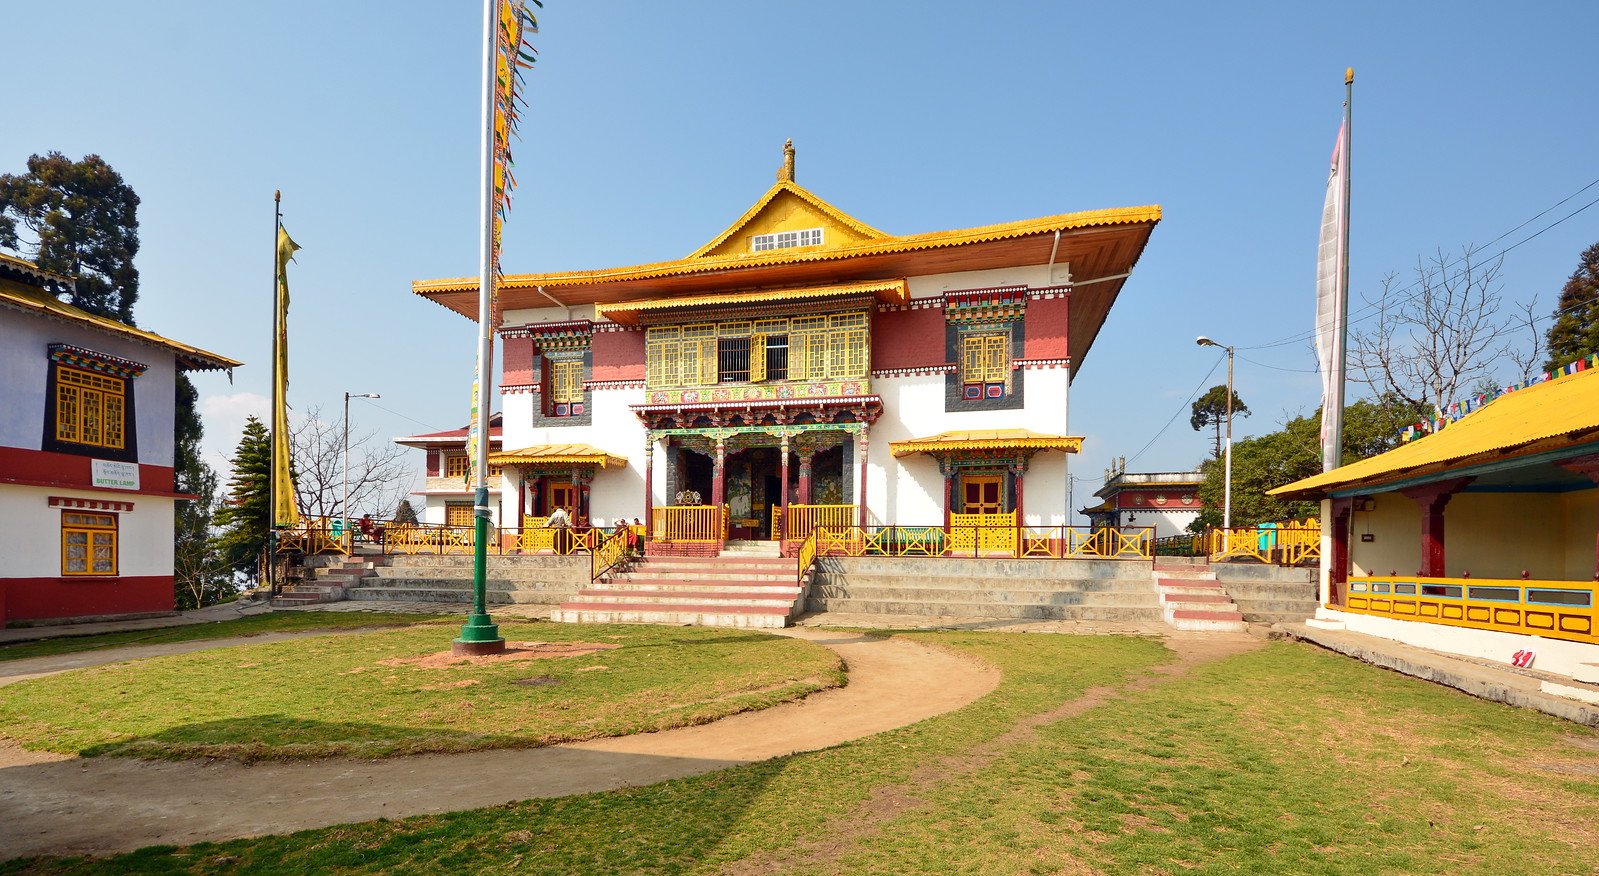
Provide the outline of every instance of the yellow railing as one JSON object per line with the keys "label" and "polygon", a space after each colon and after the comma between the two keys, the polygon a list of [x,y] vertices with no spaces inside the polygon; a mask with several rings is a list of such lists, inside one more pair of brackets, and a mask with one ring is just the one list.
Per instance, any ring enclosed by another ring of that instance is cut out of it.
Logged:
{"label": "yellow railing", "polygon": [[436,554],[471,553],[475,539],[475,529],[471,526],[454,526],[431,524],[399,524],[386,527],[383,539],[384,551],[391,553],[432,553]]}
{"label": "yellow railing", "polygon": [[603,539],[604,533],[596,529],[580,530],[573,528],[555,528],[542,526],[535,528],[524,528],[518,532],[507,534],[508,549],[518,550],[524,553],[552,552],[563,555],[592,551]]}
{"label": "yellow railing", "polygon": [[806,574],[817,558],[819,542],[826,537],[827,529],[818,527],[810,532],[801,544],[797,553],[797,568],[796,585],[803,590]]}
{"label": "yellow railing", "polygon": [[782,540],[783,509],[781,505],[773,504],[770,509],[771,521],[769,531],[772,540]]}
{"label": "yellow railing", "polygon": [[972,552],[1015,554],[1019,543],[1016,512],[997,514],[950,514],[949,549],[952,553]]}
{"label": "yellow railing", "polygon": [[669,506],[653,508],[650,530],[652,541],[715,542],[723,540],[725,536],[725,525],[721,508],[709,505],[692,506]]}
{"label": "yellow railing", "polygon": [[785,540],[804,540],[816,527],[824,527],[830,530],[838,530],[857,524],[857,505],[807,505],[789,504],[787,526],[784,532]]}
{"label": "yellow railing", "polygon": [[1003,543],[1013,545],[1008,555],[1025,558],[1082,559],[1149,559],[1152,555],[1154,532],[1153,528],[1095,529],[1068,526],[1010,527],[997,526],[983,529],[968,525],[963,528],[881,526],[864,528],[853,526],[840,529],[818,528],[818,550],[821,555],[955,557],[991,556],[1004,553]]}
{"label": "yellow railing", "polygon": [[1594,582],[1543,580],[1399,577],[1350,577],[1345,611],[1397,619],[1483,630],[1538,636],[1599,645],[1599,636],[1595,636],[1595,588]]}
{"label": "yellow railing", "polygon": [[305,554],[338,553],[346,555],[351,554],[354,530],[345,529],[338,535],[333,535],[333,527],[325,520],[303,523],[294,529],[282,529],[277,532],[276,553],[301,553]]}
{"label": "yellow railing", "polygon": [[1252,558],[1264,563],[1293,565],[1320,558],[1321,531],[1319,518],[1312,517],[1304,520],[1229,529],[1215,528],[1206,533],[1206,552],[1212,561],[1236,558],[1243,559]]}
{"label": "yellow railing", "polygon": [[627,557],[631,531],[621,530],[601,540],[597,548],[591,551],[591,580],[596,580]]}

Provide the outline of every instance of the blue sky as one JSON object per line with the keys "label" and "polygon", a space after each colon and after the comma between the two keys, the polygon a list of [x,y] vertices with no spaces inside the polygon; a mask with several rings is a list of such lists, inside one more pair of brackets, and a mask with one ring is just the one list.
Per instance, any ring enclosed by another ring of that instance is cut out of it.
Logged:
{"label": "blue sky", "polygon": [[[681,257],[717,234],[770,184],[785,137],[795,139],[800,184],[890,234],[957,228],[1078,210],[1159,203],[1166,213],[1072,389],[1072,429],[1089,438],[1077,462],[1079,507],[1111,457],[1127,456],[1136,470],[1184,469],[1205,455],[1206,437],[1188,428],[1186,399],[1220,355],[1192,343],[1201,332],[1241,348],[1236,387],[1256,415],[1238,423],[1244,436],[1316,407],[1319,390],[1309,343],[1262,347],[1311,328],[1316,241],[1328,160],[1341,112],[1344,67],[1356,67],[1352,283],[1357,295],[1437,249],[1486,243],[1599,177],[1598,69],[1591,60],[1599,3],[1437,3],[1245,4],[584,2],[548,0],[517,161],[518,189],[503,260],[510,272],[597,268]],[[214,463],[233,446],[244,413],[264,409],[269,344],[272,190],[283,189],[285,223],[304,248],[293,271],[293,404],[337,413],[342,391],[383,393],[379,403],[355,403],[356,429],[385,437],[459,425],[466,418],[475,326],[409,292],[412,279],[473,274],[476,254],[478,6],[473,2],[81,3],[8,9],[6,120],[0,127],[0,172],[21,172],[30,153],[102,154],[141,194],[140,325],[248,362],[234,377],[199,375]],[[1590,208],[1509,253],[1502,272],[1506,299],[1539,298],[1546,312],[1582,248],[1599,239],[1599,207]],[[1512,244],[1599,196],[1598,186],[1494,246]]]}

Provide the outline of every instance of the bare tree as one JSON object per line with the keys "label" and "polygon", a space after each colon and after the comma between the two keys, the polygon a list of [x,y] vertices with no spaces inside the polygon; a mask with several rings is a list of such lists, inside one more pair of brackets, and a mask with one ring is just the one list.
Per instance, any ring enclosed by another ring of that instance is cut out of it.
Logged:
{"label": "bare tree", "polygon": [[1397,289],[1398,275],[1384,277],[1380,298],[1365,300],[1378,310],[1370,328],[1351,330],[1351,363],[1356,379],[1367,384],[1378,397],[1387,394],[1421,409],[1444,408],[1468,391],[1493,380],[1502,363],[1509,361],[1526,375],[1541,353],[1526,354],[1520,335],[1527,330],[1537,335],[1531,316],[1533,303],[1522,308],[1526,313],[1505,313],[1499,277],[1503,257],[1484,264],[1476,261],[1477,251],[1467,246],[1453,263],[1440,251],[1426,262],[1418,258],[1415,283]]}
{"label": "bare tree", "polygon": [[[301,513],[313,517],[336,517],[341,515],[344,492],[343,447],[343,422],[336,418],[331,423],[322,418],[320,408],[313,408],[290,427],[291,448],[296,472],[295,486]],[[348,488],[350,518],[366,512],[380,517],[403,497],[412,473],[404,463],[405,449],[389,442],[374,441],[375,433],[350,434]]]}

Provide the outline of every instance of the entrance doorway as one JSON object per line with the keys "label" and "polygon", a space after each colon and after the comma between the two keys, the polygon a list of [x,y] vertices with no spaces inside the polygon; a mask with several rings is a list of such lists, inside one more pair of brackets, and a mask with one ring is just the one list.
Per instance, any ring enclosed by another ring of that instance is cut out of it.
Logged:
{"label": "entrance doorway", "polygon": [[963,475],[961,479],[962,489],[962,505],[961,512],[967,514],[997,514],[1004,513],[1006,504],[1003,475]]}
{"label": "entrance doorway", "polygon": [[552,482],[547,484],[546,491],[546,517],[557,507],[568,509],[568,513],[575,516],[578,512],[577,489],[571,482]]}

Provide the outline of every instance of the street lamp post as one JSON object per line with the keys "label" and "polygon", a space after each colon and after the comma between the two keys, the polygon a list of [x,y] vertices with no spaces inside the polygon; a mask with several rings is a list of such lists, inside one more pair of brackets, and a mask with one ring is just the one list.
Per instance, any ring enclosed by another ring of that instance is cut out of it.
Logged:
{"label": "street lamp post", "polygon": [[349,486],[348,480],[349,432],[349,403],[351,398],[377,399],[382,397],[377,393],[367,393],[353,394],[347,391],[344,394],[342,441],[342,496],[340,508],[341,536],[349,529],[349,513],[348,508]]}
{"label": "street lamp post", "polygon": [[1221,344],[1205,336],[1201,336],[1196,339],[1196,343],[1201,346],[1222,347],[1226,351],[1228,363],[1226,390],[1226,433],[1224,475],[1224,529],[1230,529],[1231,516],[1232,446],[1234,347]]}

